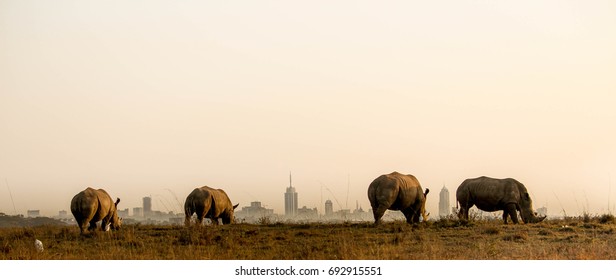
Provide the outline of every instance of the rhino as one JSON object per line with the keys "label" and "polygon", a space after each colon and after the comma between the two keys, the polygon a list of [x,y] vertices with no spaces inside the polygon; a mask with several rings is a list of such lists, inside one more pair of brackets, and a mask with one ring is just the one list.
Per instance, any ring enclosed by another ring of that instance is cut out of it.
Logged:
{"label": "rhino", "polygon": [[377,177],[369,186],[368,191],[368,196],[372,209],[375,221],[375,224],[379,224],[386,210],[399,210],[405,215],[408,224],[420,223],[420,215],[425,222],[429,216],[425,212],[425,205],[426,199],[429,189],[427,189],[423,192],[421,185],[414,175],[406,175],[396,172]]}
{"label": "rhino", "polygon": [[197,225],[201,225],[205,216],[209,218],[213,224],[218,225],[219,223],[218,218],[222,219],[223,224],[229,224],[234,222],[234,209],[238,207],[239,204],[233,205],[224,190],[211,188],[207,186],[202,186],[204,187],[196,188],[190,193],[186,199],[184,207],[185,213],[185,225],[189,227],[191,218],[195,212],[197,215]]}
{"label": "rhino", "polygon": [[71,201],[71,211],[79,227],[82,234],[85,232],[87,223],[89,223],[88,231],[96,230],[97,226],[96,223],[101,220],[101,230],[106,230],[109,228],[116,230],[120,229],[122,221],[117,212],[117,204],[121,201],[118,197],[115,204],[109,194],[103,189],[94,189],[89,187],[74,196]]}
{"label": "rhino", "polygon": [[525,186],[517,180],[511,178],[501,179],[497,179],[483,176],[476,178],[464,180],[458,188],[456,192],[457,205],[459,204],[458,218],[462,220],[468,220],[468,216],[469,208],[474,205],[479,209],[484,211],[491,212],[502,210],[504,223],[507,224],[508,215],[514,224],[518,224],[518,210],[524,223],[535,223],[543,221],[546,217],[538,217],[533,210],[531,199]]}

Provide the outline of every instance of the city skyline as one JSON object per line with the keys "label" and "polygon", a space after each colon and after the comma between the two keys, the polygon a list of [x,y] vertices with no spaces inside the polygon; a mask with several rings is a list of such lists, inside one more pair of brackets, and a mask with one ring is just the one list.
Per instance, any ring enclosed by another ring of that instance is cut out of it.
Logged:
{"label": "city skyline", "polygon": [[[152,196],[145,196],[141,198],[142,204],[138,207],[127,206],[117,208],[122,217],[129,217],[152,218],[156,216],[165,215],[184,216],[184,211],[171,210],[167,205],[171,202],[159,195],[158,203],[152,203]],[[287,207],[279,211],[267,208],[263,201],[253,200],[235,210],[236,214],[258,217],[265,216],[279,216],[285,219],[294,219],[298,217],[298,213],[299,207],[296,208],[293,214],[289,213]],[[302,205],[303,210],[313,208],[320,218],[342,213],[352,213],[360,211],[369,214],[370,219],[373,219],[371,208],[364,209],[357,200],[354,210],[338,204],[338,209],[334,208],[334,205],[331,199],[327,198],[322,204],[310,205]],[[450,205],[451,194],[444,185],[439,192],[438,205],[438,211],[435,216],[431,216],[430,219],[439,219],[447,216],[451,214],[456,214],[457,205]],[[71,216],[70,211],[64,210],[59,210],[55,215],[49,214],[40,214],[40,210],[36,209],[28,209],[25,217],[36,217],[40,216],[51,217],[58,217]],[[292,186],[291,174],[289,177],[289,185],[284,193],[285,206],[287,203],[287,195],[290,194],[290,199],[297,201],[299,194]],[[534,209],[542,215],[547,215],[547,206],[539,206]],[[492,212],[485,212],[473,207],[472,210],[478,213],[485,213],[492,216],[497,215],[500,211]],[[390,210],[386,210],[388,215],[396,215],[400,211]],[[564,213],[561,215],[551,215],[551,217],[565,216]],[[398,219],[403,219],[403,215],[399,215]],[[167,200],[167,203],[163,202],[160,198]],[[294,191],[289,193],[290,187]]]}

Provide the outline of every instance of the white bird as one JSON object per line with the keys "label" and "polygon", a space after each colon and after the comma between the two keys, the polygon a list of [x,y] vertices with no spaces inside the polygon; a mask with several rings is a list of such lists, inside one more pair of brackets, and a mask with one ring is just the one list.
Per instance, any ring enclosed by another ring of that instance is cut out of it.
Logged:
{"label": "white bird", "polygon": [[42,252],[43,250],[43,244],[40,240],[36,239],[34,242],[35,247],[38,252]]}

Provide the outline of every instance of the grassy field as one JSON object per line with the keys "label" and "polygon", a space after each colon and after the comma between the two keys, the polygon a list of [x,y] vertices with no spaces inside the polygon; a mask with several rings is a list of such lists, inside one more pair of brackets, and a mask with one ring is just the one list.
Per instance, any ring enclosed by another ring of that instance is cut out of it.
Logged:
{"label": "grassy field", "polygon": [[[503,225],[502,220],[461,222],[456,219],[444,219],[428,222],[418,226],[411,226],[402,222],[391,222],[376,226],[371,223],[319,224],[237,224],[213,227],[187,228],[180,226],[157,226],[135,225],[126,226],[115,232],[97,232],[80,236],[77,226],[40,226],[13,228],[0,228],[0,259],[9,260],[125,260],[165,260],[206,259],[229,260],[360,260],[368,259],[383,260],[553,260],[586,260],[593,259],[616,260],[616,223],[612,214],[593,217],[588,216],[545,221],[539,224],[517,225]],[[36,252],[34,245],[34,239],[42,240],[45,248],[43,252]]]}

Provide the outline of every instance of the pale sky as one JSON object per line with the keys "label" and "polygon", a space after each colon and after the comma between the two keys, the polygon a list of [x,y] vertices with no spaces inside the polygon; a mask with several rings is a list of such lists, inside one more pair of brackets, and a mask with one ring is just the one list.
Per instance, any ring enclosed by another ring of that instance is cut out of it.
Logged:
{"label": "pale sky", "polygon": [[430,188],[426,210],[438,216],[438,193],[445,184],[455,204],[455,188],[465,179],[483,176],[516,178],[527,186],[536,207],[548,206],[549,215],[616,212],[616,1],[136,1],[0,1],[0,212],[14,214],[9,188],[18,214],[37,208],[45,216],[69,209],[71,197],[87,187],[104,188],[114,197],[121,197],[120,209],[139,207],[143,196],[152,196],[154,210],[182,211],[172,194],[182,203],[191,190],[202,185],[225,189],[233,202],[245,206],[257,200],[281,215],[284,211],[283,195],[292,171],[300,206],[323,209],[322,202],[331,198],[335,210],[361,205],[365,211],[370,208],[366,192],[372,179],[393,171],[415,175],[424,188]]}

